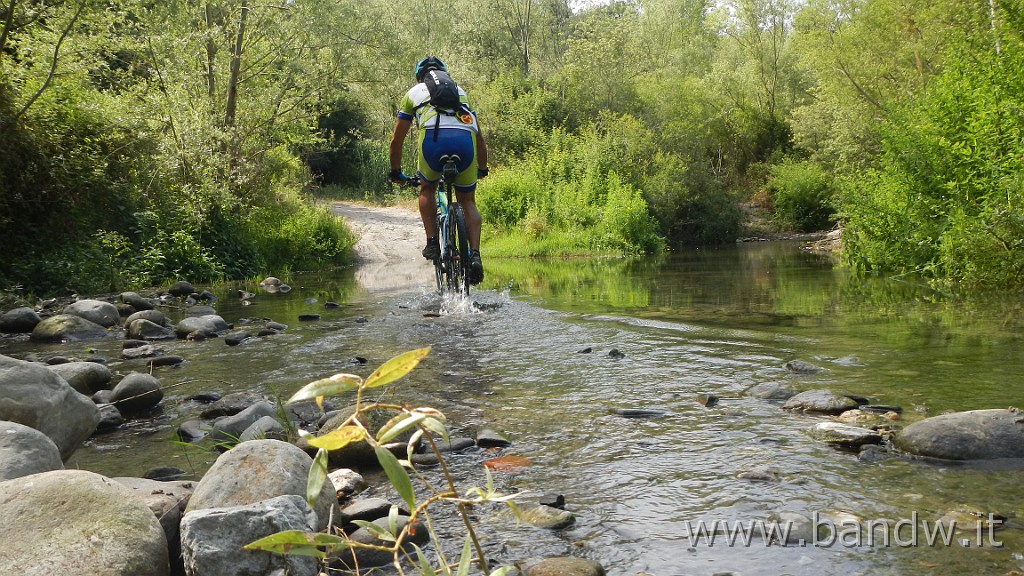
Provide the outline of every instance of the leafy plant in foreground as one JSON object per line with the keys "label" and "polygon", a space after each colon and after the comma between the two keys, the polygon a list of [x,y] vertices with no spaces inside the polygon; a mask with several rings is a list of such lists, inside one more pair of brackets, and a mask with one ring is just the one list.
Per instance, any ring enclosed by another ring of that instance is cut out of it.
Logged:
{"label": "leafy plant in foreground", "polygon": [[[387,528],[365,521],[354,521],[382,542],[378,546],[351,541],[345,534],[315,533],[296,530],[280,532],[248,544],[244,549],[315,557],[323,561],[330,555],[348,550],[359,548],[390,552],[398,574],[404,574],[401,560],[408,559],[420,574],[467,575],[475,562],[484,575],[502,576],[516,570],[510,566],[491,572],[469,516],[469,507],[488,502],[505,502],[518,514],[512,495],[499,494],[495,489],[490,471],[486,468],[486,487],[472,487],[461,498],[457,492],[454,481],[441,455],[436,439],[449,440],[443,412],[427,407],[410,408],[406,406],[378,403],[362,404],[363,391],[389,384],[405,376],[430,352],[428,346],[401,354],[384,363],[365,379],[353,374],[340,373],[309,383],[293,395],[285,404],[314,399],[322,410],[324,397],[356,391],[356,411],[333,431],[308,441],[310,445],[318,449],[308,476],[306,498],[312,507],[327,477],[329,451],[338,450],[354,442],[366,442],[372,447],[378,461],[392,486],[410,510],[409,520],[399,528],[397,505],[392,507]],[[440,537],[432,527],[428,508],[439,501],[454,504],[465,525],[467,533],[458,562],[452,564],[444,557]],[[413,451],[420,441],[427,442],[437,457],[446,482],[443,488],[436,487],[416,471],[410,462]],[[409,539],[422,520],[436,551],[438,567],[434,568],[426,553]],[[380,409],[396,412],[394,416],[373,435],[362,423],[360,415]],[[415,429],[407,444],[407,459],[400,460],[384,445]],[[418,502],[409,471],[413,471],[432,493]]]}

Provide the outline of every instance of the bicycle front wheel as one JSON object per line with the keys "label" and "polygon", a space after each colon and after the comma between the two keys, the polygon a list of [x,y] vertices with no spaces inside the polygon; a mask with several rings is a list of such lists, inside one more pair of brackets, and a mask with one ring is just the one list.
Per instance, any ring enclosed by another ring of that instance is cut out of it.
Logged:
{"label": "bicycle front wheel", "polygon": [[468,272],[470,255],[469,251],[468,228],[466,224],[463,209],[458,203],[453,203],[450,209],[447,222],[448,228],[450,266],[448,272],[448,288],[454,292],[469,293],[469,276]]}

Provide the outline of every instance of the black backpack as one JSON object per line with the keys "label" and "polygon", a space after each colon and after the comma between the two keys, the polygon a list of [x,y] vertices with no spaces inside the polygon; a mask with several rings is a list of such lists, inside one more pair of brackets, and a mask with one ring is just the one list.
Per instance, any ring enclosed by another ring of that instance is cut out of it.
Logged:
{"label": "black backpack", "polygon": [[441,114],[455,116],[459,111],[468,110],[465,105],[461,102],[458,85],[445,71],[434,69],[428,72],[423,80],[430,95],[429,100],[419,105],[418,108],[423,106],[430,105],[437,111],[433,140],[437,140]]}

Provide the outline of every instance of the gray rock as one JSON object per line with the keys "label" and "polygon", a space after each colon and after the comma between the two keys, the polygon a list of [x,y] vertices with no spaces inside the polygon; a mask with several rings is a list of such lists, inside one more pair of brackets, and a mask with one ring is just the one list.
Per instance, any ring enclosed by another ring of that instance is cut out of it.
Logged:
{"label": "gray rock", "polygon": [[836,422],[822,422],[815,425],[810,432],[812,437],[823,442],[839,446],[854,448],[869,444],[878,444],[882,442],[882,436],[877,432],[873,430]]}
{"label": "gray rock", "polygon": [[103,338],[109,334],[108,330],[103,326],[79,316],[67,314],[59,314],[44,319],[36,325],[31,334],[30,339],[35,342],[51,342],[56,343]]}
{"label": "gray rock", "polygon": [[189,317],[183,318],[175,327],[175,332],[178,338],[183,339],[193,332],[203,332],[217,334],[230,330],[232,328],[220,316],[211,314],[201,316]]}
{"label": "gray rock", "polygon": [[[154,357],[163,354],[163,349],[147,344],[146,345],[129,348],[122,350],[122,358],[126,360],[131,360]],[[172,333],[172,337],[174,337],[173,332]]]}
{"label": "gray rock", "polygon": [[952,460],[986,460],[1008,458],[1024,458],[1024,412],[1016,409],[992,409],[961,412],[936,416],[910,424],[895,436],[894,444],[897,449],[915,455]]}
{"label": "gray rock", "polygon": [[152,310],[156,304],[151,300],[143,297],[135,292],[128,291],[121,293],[119,297],[122,302],[129,305],[137,311],[143,311]]}
{"label": "gray rock", "polygon": [[791,373],[804,375],[815,374],[824,370],[820,367],[801,360],[792,360],[784,363],[784,368]]}
{"label": "gray rock", "polygon": [[[255,440],[241,443],[220,456],[198,484],[189,503],[186,514],[199,510],[251,504],[284,495],[297,495],[304,501],[308,474],[313,459],[292,444],[275,440]],[[335,489],[328,478],[316,501],[315,509],[319,523],[314,529],[319,530],[327,528],[330,516],[337,517],[339,513]]]}
{"label": "gray rock", "polygon": [[124,422],[124,417],[114,404],[107,403],[97,404],[100,415],[100,421],[97,426],[97,431],[109,431],[120,427]]}
{"label": "gray rock", "polygon": [[572,525],[575,521],[575,517],[571,512],[548,506],[543,505],[519,504],[522,521],[539,528],[558,530]]}
{"label": "gray rock", "polygon": [[606,572],[600,564],[592,560],[573,557],[554,557],[544,559],[530,567],[526,572],[526,576],[605,576]]}
{"label": "gray rock", "polygon": [[177,430],[177,435],[180,440],[184,442],[194,442],[206,437],[212,431],[212,427],[208,424],[197,420],[189,420],[180,424]]}
{"label": "gray rock", "polygon": [[49,437],[35,429],[15,422],[0,421],[0,481],[8,480],[43,472],[63,469],[60,451]]}
{"label": "gray rock", "polygon": [[138,318],[127,323],[127,336],[132,339],[146,340],[149,341],[153,340],[174,339],[177,337],[174,329],[164,326],[143,318]]}
{"label": "gray rock", "polygon": [[316,576],[318,572],[317,559],[309,557],[243,550],[243,546],[275,533],[288,530],[315,531],[316,517],[308,512],[308,507],[302,497],[295,495],[286,495],[248,504],[187,511],[181,524],[182,552],[186,574],[190,576],[263,575]]}
{"label": "gray rock", "polygon": [[93,362],[69,362],[61,364],[49,366],[49,369],[59,375],[73,388],[80,393],[89,396],[100,390],[110,388],[111,374],[110,369],[105,365]]}
{"label": "gray rock", "polygon": [[180,522],[194,487],[194,483],[189,481],[180,482],[176,481],[165,482],[142,478],[126,477],[117,477],[112,479],[131,490],[132,496],[151,510],[164,532],[168,545],[168,553],[171,563],[177,566],[181,565],[181,553]]}
{"label": "gray rock", "polygon": [[80,470],[59,470],[37,474],[0,483],[0,543],[0,563],[4,574],[31,576],[52,576],[56,574],[83,574],[110,576],[165,576],[169,573],[168,546],[164,532],[152,511],[144,504],[132,497],[131,491],[118,483],[94,473]]}
{"label": "gray rock", "polygon": [[242,434],[251,426],[264,417],[274,417],[277,413],[277,408],[272,404],[266,401],[260,401],[236,414],[219,418],[214,422],[210,436],[214,442],[230,445],[240,442]]}
{"label": "gray rock", "polygon": [[786,400],[798,394],[796,390],[777,382],[766,382],[751,387],[746,390],[745,394],[750,397],[768,400]]}
{"label": "gray rock", "polygon": [[237,414],[252,405],[265,399],[262,396],[248,392],[229,393],[216,400],[201,412],[201,418],[210,419]]}
{"label": "gray rock", "polygon": [[192,284],[186,281],[177,281],[167,290],[172,296],[179,297],[186,297],[196,291]]}
{"label": "gray rock", "polygon": [[[347,525],[357,520],[370,521],[387,517],[393,504],[388,500],[381,498],[360,498],[346,505],[341,511],[338,520],[340,525]],[[400,508],[400,510],[403,514],[408,515],[408,511]]]}
{"label": "gray rock", "polygon": [[120,319],[120,316],[116,306],[109,302],[92,299],[83,299],[75,302],[65,307],[62,312],[64,314],[78,316],[107,328],[117,325]]}
{"label": "gray rock", "polygon": [[33,309],[26,307],[20,307],[8,311],[0,316],[0,333],[31,333],[35,327],[43,319]]}
{"label": "gray rock", "polygon": [[242,442],[253,440],[268,439],[287,440],[285,427],[273,416],[268,415],[260,418],[245,429],[240,436],[238,441]]}
{"label": "gray rock", "polygon": [[93,434],[99,422],[99,412],[95,404],[88,398],[72,389],[61,377],[45,366],[0,355],[0,420],[15,422],[34,428],[49,437],[59,448],[62,460],[66,460],[83,441]]}
{"label": "gray rock", "polygon": [[151,375],[138,372],[132,372],[125,376],[113,389],[110,400],[122,413],[132,413],[144,411],[152,408],[159,404],[163,397],[163,392],[159,380]]}
{"label": "gray rock", "polygon": [[366,482],[362,475],[352,470],[343,468],[330,471],[328,475],[336,489],[336,493],[339,499],[346,498],[350,496],[354,493],[366,487]]}
{"label": "gray rock", "polygon": [[124,325],[128,326],[136,320],[145,320],[164,327],[169,327],[171,323],[163,312],[153,309],[149,309],[147,310],[140,310],[128,316],[125,320]]}
{"label": "gray rock", "polygon": [[512,443],[494,430],[484,428],[479,430],[476,436],[476,441],[477,445],[483,448],[500,447],[509,447]]}
{"label": "gray rock", "polygon": [[783,404],[782,409],[831,414],[838,414],[858,407],[858,402],[848,397],[835,394],[828,390],[820,389],[803,392],[792,397]]}

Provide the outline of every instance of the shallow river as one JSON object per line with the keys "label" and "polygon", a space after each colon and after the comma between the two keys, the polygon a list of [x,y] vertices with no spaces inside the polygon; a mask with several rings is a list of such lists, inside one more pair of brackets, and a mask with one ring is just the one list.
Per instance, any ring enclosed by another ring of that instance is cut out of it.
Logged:
{"label": "shallow river", "polygon": [[[800,390],[825,388],[903,407],[902,424],[943,411],[1024,406],[1023,303],[952,304],[919,285],[889,280],[851,278],[825,260],[788,243],[761,243],[640,260],[489,261],[487,282],[467,302],[443,301],[430,291],[428,275],[421,286],[393,291],[366,290],[351,270],[291,277],[289,294],[261,294],[247,307],[228,294],[241,286],[216,287],[218,313],[236,326],[248,318],[269,318],[290,325],[284,333],[227,348],[221,340],[164,343],[165,350],[189,360],[180,367],[156,369],[166,392],[161,415],[129,422],[122,430],[94,437],[68,464],[112,476],[137,475],[156,465],[178,466],[199,477],[216,456],[172,442],[174,426],[202,409],[185,398],[199,391],[255,391],[285,398],[306,382],[342,371],[366,375],[387,358],[411,349],[431,345],[431,354],[406,379],[386,392],[385,399],[437,407],[446,412],[456,432],[469,435],[486,425],[514,442],[500,454],[527,457],[533,464],[515,474],[495,473],[499,489],[563,494],[576,524],[557,533],[512,523],[495,509],[478,511],[489,555],[501,563],[561,554],[594,558],[614,575],[810,574],[1004,574],[1024,567],[1024,529],[1014,526],[993,532],[969,530],[930,544],[925,539],[938,517],[955,510],[999,514],[1024,525],[1023,473],[1019,469],[930,463],[894,458],[869,463],[811,439],[806,430],[825,418],[784,412],[779,403],[746,397],[743,391],[756,383],[779,382]],[[0,340],[0,352],[20,357],[103,355],[123,373],[137,367],[119,361],[119,340],[41,347],[12,338]],[[799,513],[818,522],[818,542],[768,547],[756,528],[783,513]],[[482,482],[481,459],[494,455],[468,454],[451,458],[465,488]],[[794,376],[783,367],[790,359],[808,362],[824,369],[813,375]],[[662,411],[661,418],[626,418],[614,412],[625,407]],[[739,524],[756,529],[748,545],[740,532],[730,546],[726,537]],[[712,531],[717,520],[719,532],[713,545],[696,534],[701,525]],[[701,393],[719,397],[718,404],[707,408],[696,400]],[[299,322],[304,313],[321,314],[319,321]],[[769,479],[756,481],[737,477],[752,472]]]}

